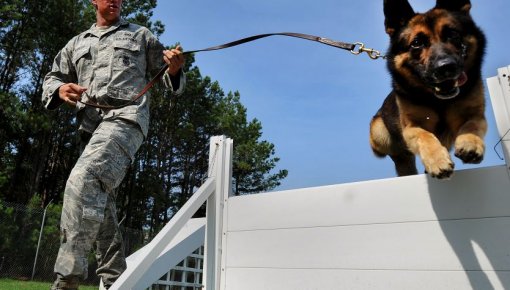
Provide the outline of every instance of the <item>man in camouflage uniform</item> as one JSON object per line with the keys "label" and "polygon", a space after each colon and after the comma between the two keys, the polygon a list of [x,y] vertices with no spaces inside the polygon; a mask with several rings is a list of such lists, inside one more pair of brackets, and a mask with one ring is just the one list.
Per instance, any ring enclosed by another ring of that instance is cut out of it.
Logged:
{"label": "man in camouflage uniform", "polygon": [[110,287],[126,268],[121,236],[116,215],[115,192],[148,131],[149,119],[149,98],[147,94],[133,104],[117,109],[98,109],[84,105],[77,100],[109,105],[126,104],[142,90],[150,77],[154,76],[165,63],[169,66],[163,78],[165,85],[175,94],[182,92],[185,81],[182,69],[184,58],[179,47],[167,51],[151,32],[146,28],[126,22],[120,18],[122,0],[92,0],[96,13],[96,23],[88,30],[71,39],[55,58],[52,70],[44,79],[42,100],[46,108],[52,110],[64,103],[76,107],[80,135],[84,144],[82,153],[70,174],[66,185],[61,220],[61,244],[54,268],[57,278],[51,289],[78,289],[79,281],[87,278],[87,256],[94,246],[98,265],[97,273],[106,288]]}

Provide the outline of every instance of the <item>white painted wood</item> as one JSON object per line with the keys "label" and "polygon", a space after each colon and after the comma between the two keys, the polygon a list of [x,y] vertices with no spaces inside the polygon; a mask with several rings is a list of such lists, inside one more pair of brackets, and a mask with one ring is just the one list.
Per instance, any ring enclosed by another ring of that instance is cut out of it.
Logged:
{"label": "white painted wood", "polygon": [[233,153],[233,139],[227,139],[225,143],[225,153],[224,158],[225,162],[223,168],[224,168],[223,177],[223,185],[224,187],[221,192],[221,196],[223,200],[223,203],[221,207],[222,213],[222,226],[220,234],[221,244],[221,249],[219,254],[220,259],[220,264],[218,265],[219,277],[219,283],[217,283],[218,289],[224,289],[226,286],[226,254],[228,249],[227,244],[228,213],[228,206],[227,206],[229,199],[233,196],[232,187]]}
{"label": "white painted wood", "polygon": [[[205,218],[200,218],[196,219],[190,219],[186,225],[181,230],[178,234],[165,248],[155,261],[150,265],[145,274],[135,285],[132,289],[145,289],[156,281],[183,260],[191,253],[203,245],[205,234]],[[129,257],[126,261],[130,268],[130,260]]]}
{"label": "white painted wood", "polygon": [[510,168],[510,66],[498,69],[498,75],[487,79],[487,83],[493,109],[497,125],[498,132],[501,139],[501,146],[506,160],[507,168]]}
{"label": "white painted wood", "polygon": [[[124,290],[131,289],[144,289],[142,288],[134,288],[146,272],[150,265],[154,263],[158,257],[169,243],[175,238],[178,233],[206,200],[214,190],[215,184],[215,178],[208,178],[205,182],[174,216],[153,239],[148,245],[148,249],[141,259],[136,259],[133,263],[133,267],[128,267],[112,286],[109,288],[112,290],[116,290],[120,289]],[[148,285],[143,287],[148,287]]]}
{"label": "white painted wood", "polygon": [[268,193],[230,198],[228,203],[227,264],[226,289],[378,289],[398,290],[417,289],[510,289],[510,179],[504,165],[484,168],[457,171],[451,180],[436,180],[424,175]]}
{"label": "white painted wood", "polygon": [[469,289],[484,290],[492,289],[497,290],[509,289],[501,285],[510,285],[510,272],[481,272],[477,271],[468,273],[461,271],[405,271],[383,270],[349,270],[327,269],[288,269],[266,268],[228,268],[227,273],[227,290],[282,290],[286,289],[299,290],[365,290],[369,289],[386,290],[395,290],[399,289],[410,290],[465,290]]}
{"label": "white painted wood", "polygon": [[[216,277],[217,243],[216,234],[218,225],[218,221],[220,213],[217,208],[218,201],[218,197],[215,191],[207,200],[206,207],[206,228],[204,248],[203,285],[204,285],[204,289],[209,290],[216,286]],[[222,162],[218,157],[223,155],[222,148],[223,136],[215,136],[211,138],[209,152],[209,161],[208,176],[218,178],[218,166],[217,162]],[[216,183],[214,190],[216,191],[218,186]]]}
{"label": "white painted wood", "polygon": [[231,186],[232,148],[233,144],[232,140],[223,136],[216,136],[211,138],[209,164],[209,176],[214,177],[216,181],[214,194],[211,195],[207,201],[206,210],[206,216],[207,220],[206,227],[204,264],[204,276],[203,280],[204,288],[210,290],[220,289],[222,272],[221,265],[223,248],[222,243],[223,245],[225,205],[231,192]]}
{"label": "white painted wood", "polygon": [[506,216],[510,216],[510,180],[503,165],[485,168],[456,171],[451,180],[437,180],[424,175],[376,180],[345,184],[234,197],[229,200],[229,231],[268,229],[323,226],[329,226],[420,221]]}
{"label": "white painted wood", "polygon": [[[174,246],[182,242],[190,237],[190,236],[202,231],[202,235],[206,232],[205,231],[205,218],[194,218],[190,219],[177,235],[174,240],[169,243],[163,252],[158,257],[158,259],[168,251]],[[149,243],[143,247],[139,249],[126,258],[126,262],[128,267],[135,265],[139,259],[143,259],[143,256],[150,250]],[[204,237],[202,236],[202,245],[203,243]],[[194,251],[197,247],[191,251]]]}
{"label": "white painted wood", "polygon": [[229,232],[228,241],[227,268],[265,268],[288,269],[328,269],[351,270],[385,270],[460,271],[493,270],[510,271],[510,217],[496,218],[397,223],[327,227],[320,227]]}

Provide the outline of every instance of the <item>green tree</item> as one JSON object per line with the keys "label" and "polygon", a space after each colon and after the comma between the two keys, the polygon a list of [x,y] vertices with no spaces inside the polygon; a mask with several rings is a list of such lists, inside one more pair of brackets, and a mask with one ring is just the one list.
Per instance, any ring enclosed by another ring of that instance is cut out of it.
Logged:
{"label": "green tree", "polygon": [[76,137],[73,128],[73,115],[71,110],[61,110],[50,113],[44,112],[40,99],[42,82],[45,74],[50,70],[53,58],[61,47],[73,36],[89,25],[93,15],[89,1],[58,0],[46,1],[27,0],[29,1],[9,1],[7,12],[1,13],[1,17],[11,17],[1,27],[0,64],[0,88],[3,98],[9,98],[9,108],[0,110],[0,117],[10,123],[6,130],[5,139],[1,140],[2,152],[10,167],[1,168],[0,176],[4,176],[8,181],[0,184],[0,196],[7,200],[23,203],[27,203],[31,196],[37,193],[41,194],[44,202],[53,197],[48,195],[59,191],[63,186],[59,181],[67,172],[77,152],[74,145]]}
{"label": "green tree", "polygon": [[234,141],[233,190],[235,195],[254,193],[270,190],[280,185],[280,180],[284,179],[288,174],[288,170],[280,170],[275,173],[270,172],[275,168],[279,158],[274,156],[275,152],[274,144],[264,140],[259,140],[262,136],[262,124],[256,119],[247,122],[247,111],[240,101],[240,92],[230,93],[220,101],[217,108],[218,112],[218,120],[223,134],[230,136]]}

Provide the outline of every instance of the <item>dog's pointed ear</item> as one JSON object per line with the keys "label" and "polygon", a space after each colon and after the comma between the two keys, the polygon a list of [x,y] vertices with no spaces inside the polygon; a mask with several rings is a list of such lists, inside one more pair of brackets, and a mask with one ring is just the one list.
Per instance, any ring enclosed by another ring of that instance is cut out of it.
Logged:
{"label": "dog's pointed ear", "polygon": [[451,11],[461,11],[467,13],[469,13],[471,6],[470,0],[437,0],[435,8],[440,9],[445,9]]}
{"label": "dog's pointed ear", "polygon": [[391,36],[398,30],[408,22],[415,14],[413,9],[407,0],[384,0],[384,4],[385,26],[386,32]]}

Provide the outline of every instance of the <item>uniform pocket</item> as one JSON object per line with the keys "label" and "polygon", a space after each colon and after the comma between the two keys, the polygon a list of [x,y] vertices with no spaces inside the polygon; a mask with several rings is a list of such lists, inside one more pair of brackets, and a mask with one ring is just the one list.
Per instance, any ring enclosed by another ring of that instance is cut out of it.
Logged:
{"label": "uniform pocket", "polygon": [[77,48],[74,52],[72,59],[72,60],[75,65],[79,63],[79,61],[85,58],[85,56],[90,55],[90,46],[84,46]]}
{"label": "uniform pocket", "polygon": [[139,44],[132,40],[123,40],[117,41],[113,44],[114,49],[111,70],[111,82],[113,85],[109,86],[107,90],[107,100],[105,100],[108,104],[113,106],[122,105],[133,98],[142,87],[145,81],[145,56]]}
{"label": "uniform pocket", "polygon": [[81,108],[80,108],[77,113],[76,117],[81,130],[91,133],[95,130],[102,119],[102,116],[101,116],[99,111],[95,108],[94,108],[86,106]]}
{"label": "uniform pocket", "polygon": [[129,87],[128,88],[108,87],[107,90],[107,95],[105,99],[103,100],[107,105],[114,106],[121,106],[126,104],[133,99],[133,94],[136,93],[133,88]]}
{"label": "uniform pocket", "polygon": [[98,222],[102,222],[104,220],[104,216],[105,206],[104,204],[99,206],[88,205],[84,205],[83,210],[83,219],[88,220],[90,220]]}
{"label": "uniform pocket", "polygon": [[91,62],[92,64],[92,57],[90,51],[90,46],[83,46],[78,48],[77,48],[73,54],[72,61],[75,67],[77,74],[80,78],[81,80],[86,79],[90,77],[92,71],[90,68]]}
{"label": "uniform pocket", "polygon": [[131,41],[118,41],[113,44],[114,48],[113,70],[125,70],[131,68],[135,68],[138,66],[140,54],[140,45],[135,42]]}

